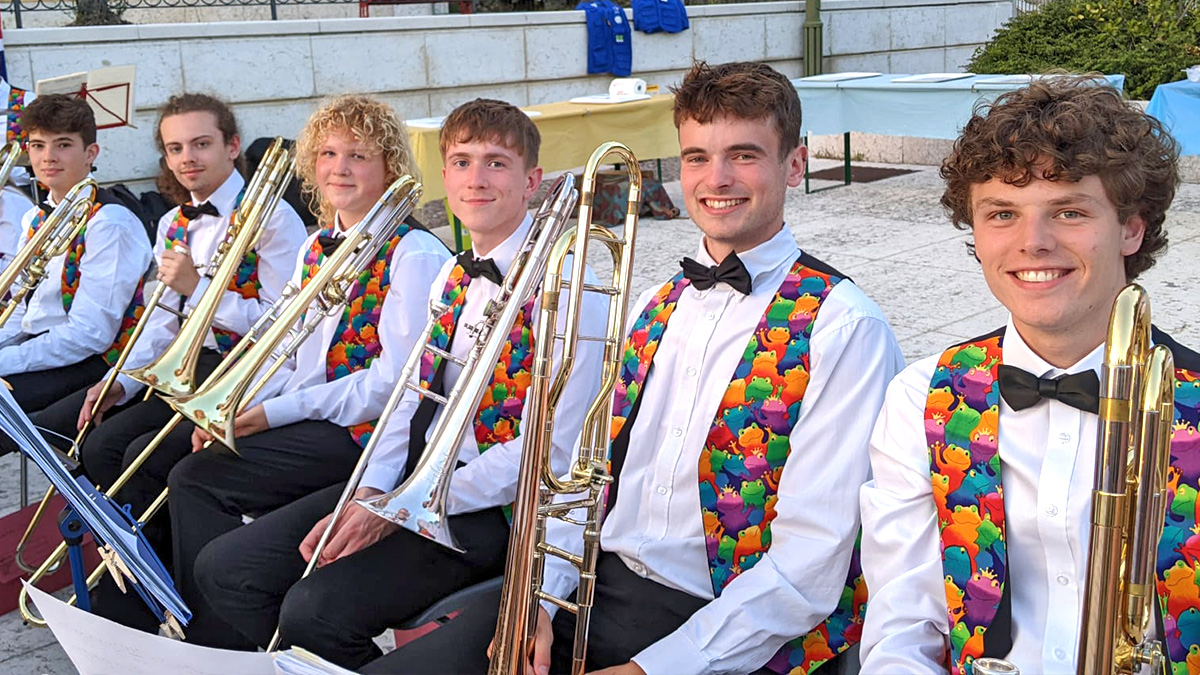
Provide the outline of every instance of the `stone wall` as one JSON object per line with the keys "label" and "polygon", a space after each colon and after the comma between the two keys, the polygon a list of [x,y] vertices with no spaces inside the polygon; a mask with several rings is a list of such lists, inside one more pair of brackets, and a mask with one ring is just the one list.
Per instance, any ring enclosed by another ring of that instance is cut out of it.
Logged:
{"label": "stone wall", "polygon": [[[215,93],[233,102],[246,140],[269,135],[294,136],[324,96],[350,91],[379,94],[407,118],[444,114],[458,104],[477,96],[502,98],[524,106],[606,91],[610,76],[586,73],[586,26],[582,12],[552,12],[148,25],[10,30],[5,34],[10,82],[29,87],[36,80],[103,66],[137,64],[134,128],[103,131],[97,174],[102,181],[127,181],[144,187],[157,170],[157,156],[151,141],[156,109],[171,93],[187,90]],[[1011,14],[1008,0],[827,0],[823,3],[825,70],[869,69],[890,72],[954,71]],[[767,61],[791,78],[802,74],[802,1],[690,6],[691,30],[674,35],[633,33],[633,73],[666,90],[695,59],[719,62],[750,59]]]}

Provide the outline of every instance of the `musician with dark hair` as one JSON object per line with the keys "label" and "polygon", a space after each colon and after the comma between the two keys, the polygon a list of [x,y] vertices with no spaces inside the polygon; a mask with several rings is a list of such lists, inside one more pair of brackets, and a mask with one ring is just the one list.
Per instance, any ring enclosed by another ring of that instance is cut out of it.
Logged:
{"label": "musician with dark hair", "polygon": [[[762,63],[696,64],[675,91],[675,118],[682,150],[681,180],[689,213],[703,235],[695,254],[669,282],[644,292],[631,306],[624,359],[614,399],[608,513],[602,527],[585,667],[589,672],[641,674],[784,672],[838,672],[831,662],[857,641],[867,595],[857,562],[858,509],[855,488],[866,480],[869,421],[881,403],[886,383],[903,364],[899,349],[882,312],[844,275],[800,249],[783,213],[786,190],[802,181],[807,150],[800,144],[800,101],[786,77]],[[495,600],[465,608],[459,617],[361,671],[376,673],[486,672],[485,648],[497,624]],[[575,617],[544,601],[538,611],[529,674],[570,671]],[[580,580],[575,566],[548,555],[543,590],[568,601]],[[578,554],[582,548],[582,528],[553,518],[547,524],[549,544]]]}
{"label": "musician with dark hair", "polygon": [[[346,481],[375,427],[375,423],[428,317],[427,290],[451,255],[445,245],[411,216],[387,239],[373,262],[348,289],[345,304],[326,315],[288,363],[280,394],[247,408],[234,421],[237,455],[216,444],[204,450],[212,435],[197,426],[192,439],[193,454],[181,460],[169,474],[170,499],[176,586],[195,613],[186,633],[190,642],[207,646],[254,648],[210,609],[196,590],[192,570],[199,552],[212,540],[243,525],[243,515],[259,516],[330,485]],[[347,95],[330,100],[312,115],[297,142],[296,164],[302,187],[325,226],[311,235],[300,250],[292,283],[303,288],[343,243],[348,231],[359,225],[395,180],[406,174],[419,179],[405,127],[390,106],[369,96]]]}
{"label": "musician with dark hair", "polygon": [[[102,376],[125,341],[140,309],[142,277],[151,261],[150,247],[139,219],[106,190],[100,190],[87,224],[65,253],[50,260],[44,280],[0,330],[0,373],[12,386],[15,399],[27,413],[33,414]],[[99,151],[95,117],[87,102],[74,96],[48,95],[37,98],[22,110],[21,125],[28,135],[28,151],[34,174],[50,191],[44,202],[26,212],[21,221],[19,247],[38,229],[71,188],[89,176]]]}
{"label": "musician with dark hair", "polygon": [[[1005,326],[911,364],[891,384],[871,441],[873,480],[862,488],[863,561],[872,600],[863,631],[862,672],[971,673],[983,657],[1007,659],[1025,673],[1091,672],[1078,658],[1089,562],[1099,411],[1114,415],[1122,401],[1099,399],[1099,377],[1113,303],[1121,289],[1151,267],[1166,244],[1165,217],[1178,183],[1177,146],[1159,122],[1122,98],[1120,92],[1092,79],[1063,77],[1040,81],[1005,95],[972,116],[941,168],[945,189],[942,200],[955,226],[972,231],[973,249],[990,292],[1010,312]],[[1199,591],[1196,560],[1183,544],[1197,533],[1194,502],[1199,477],[1193,469],[1200,421],[1200,356],[1155,328],[1151,341],[1170,347],[1176,368],[1166,517],[1148,594],[1161,602],[1162,616],[1148,620],[1179,673],[1200,649],[1200,636],[1189,623]]]}
{"label": "musician with dark hair", "polygon": [[[456,553],[353,504],[342,516],[312,575],[299,580],[345,484],[323,489],[215,539],[201,551],[195,566],[195,581],[211,608],[254,645],[267,646],[278,624],[282,644],[302,646],[344,666],[356,669],[381,654],[371,638],[390,626],[406,620],[446,594],[502,573],[509,530],[503,508],[514,499],[522,446],[522,423],[533,358],[532,331],[540,313],[536,296],[520,308],[513,330],[492,335],[508,342],[501,362],[477,364],[493,377],[461,445],[449,488],[448,525],[466,553]],[[443,265],[426,296],[449,307],[434,328],[429,345],[464,360],[476,342],[476,327],[481,326],[533,225],[527,206],[541,182],[537,129],[520,109],[499,101],[479,99],[458,107],[447,117],[441,131],[445,184],[450,207],[469,233],[475,247]],[[396,488],[421,457],[429,433],[442,411],[433,401],[408,391],[388,421],[356,494],[365,499]],[[598,387],[601,349],[592,343],[581,347],[557,414],[563,429],[555,434],[553,455],[555,470],[564,470],[587,403]],[[452,391],[464,373],[458,363],[427,351],[414,383],[443,393]],[[582,334],[600,335],[605,327],[601,300],[584,302]]]}
{"label": "musician with dark hair", "polygon": [[[236,169],[242,148],[234,115],[226,103],[210,95],[189,93],[172,96],[162,108],[154,137],[173,175],[188,191],[190,199],[161,217],[153,255],[158,262],[157,281],[168,287],[124,365],[126,371],[152,363],[178,334],[181,319],[163,308],[191,310],[207,288],[210,280],[201,274],[221,244],[240,204],[246,181]],[[103,370],[75,386],[73,392],[35,417],[36,423],[70,437],[89,423],[95,425],[80,447],[83,466],[92,482],[104,488],[110,485],[175,413],[157,396],[142,401],[138,395],[145,387],[122,372],[92,418],[92,411],[107,376]],[[279,204],[253,250],[247,255],[222,296],[198,362],[197,379],[202,381],[279,295],[292,273],[305,233],[298,215],[285,203]],[[163,489],[171,466],[190,451],[191,424],[180,424],[116,496],[117,503],[129,504],[134,515],[140,514]],[[157,622],[135,596],[127,603],[107,577],[93,595],[95,612],[147,630],[157,630]],[[166,560],[165,513],[146,527],[146,535]]]}

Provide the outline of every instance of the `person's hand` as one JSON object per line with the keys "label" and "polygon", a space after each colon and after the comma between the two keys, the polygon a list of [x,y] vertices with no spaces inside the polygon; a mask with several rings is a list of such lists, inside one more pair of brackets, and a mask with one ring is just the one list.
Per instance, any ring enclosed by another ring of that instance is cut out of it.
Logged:
{"label": "person's hand", "polygon": [[645,671],[634,662],[630,661],[622,665],[611,667],[598,671],[592,671],[587,675],[645,675]]}
{"label": "person's hand", "polygon": [[96,411],[95,417],[92,416],[92,410],[96,403],[104,384],[103,380],[89,388],[77,419],[77,431],[81,431],[89,422],[99,425],[102,421],[104,413],[113,407],[124,395],[125,391],[122,384],[118,381],[113,383],[104,399],[100,404]]}
{"label": "person's hand", "polygon": [[163,252],[157,275],[158,280],[182,296],[190,296],[195,290],[200,280],[200,276],[192,259],[186,248],[178,247]]}
{"label": "person's hand", "polygon": [[[552,620],[545,608],[539,605],[534,638],[534,648],[531,660],[525,663],[525,675],[549,675],[551,647],[553,642]],[[495,637],[488,645],[487,653],[490,660],[492,658]]]}
{"label": "person's hand", "polygon": [[234,438],[240,438],[265,431],[270,427],[263,406],[260,404],[254,406],[249,409],[244,411],[237,416],[234,421]]}
{"label": "person's hand", "polygon": [[[364,509],[351,501],[338,521],[335,529],[319,557],[317,566],[323,566],[364,549],[396,531],[399,526]],[[311,529],[300,545],[299,550],[306,562],[311,559],[317,545],[333,514],[329,514]],[[380,495],[382,491],[372,488],[359,488],[354,495],[354,499],[362,499]]]}
{"label": "person's hand", "polygon": [[191,438],[192,452],[198,452],[203,449],[214,440],[213,435],[198,426],[194,426]]}

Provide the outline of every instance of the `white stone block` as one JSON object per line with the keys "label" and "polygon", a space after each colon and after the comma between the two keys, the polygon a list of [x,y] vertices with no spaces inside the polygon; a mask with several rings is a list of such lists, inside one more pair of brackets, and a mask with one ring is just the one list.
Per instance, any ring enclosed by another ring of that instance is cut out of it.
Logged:
{"label": "white stone block", "polygon": [[661,32],[652,34],[633,32],[632,58],[633,75],[641,77],[644,72],[690,67],[693,57],[693,32],[689,30],[678,33],[670,34]]}
{"label": "white stone block", "polygon": [[32,72],[31,53],[30,49],[22,47],[20,48],[12,48],[5,50],[6,64],[9,83],[24,89],[33,89],[35,82]]}
{"label": "white stone block", "polygon": [[969,45],[967,46],[946,47],[945,51],[944,66],[944,72],[966,72],[968,64],[972,58],[978,45]]}
{"label": "white stone block", "polygon": [[945,7],[945,37],[944,44],[948,46],[979,44],[989,40],[993,32],[999,25],[996,21],[996,13],[992,5],[961,5]]}
{"label": "white stone block", "polygon": [[[587,24],[562,24],[559,25],[528,27],[524,29],[525,49],[525,77],[530,81],[549,80],[587,76]],[[637,50],[637,42],[635,38],[634,47],[635,54]]]}
{"label": "white stone block", "polygon": [[315,36],[311,38],[316,92],[320,94],[347,92],[365,93],[422,89],[427,86],[424,36],[418,33],[383,33],[377,34]]}
{"label": "white stone block", "polygon": [[729,16],[720,18],[692,21],[694,55],[696,59],[706,61],[711,64],[718,64],[736,61],[759,60],[765,58],[765,22],[763,16]]}
{"label": "white stone block", "polygon": [[611,76],[605,75],[595,75],[593,76],[573,79],[528,83],[528,105],[537,105],[568,100],[575,97],[603,93],[607,92]]}
{"label": "white stone block", "polygon": [[527,86],[523,83],[513,83],[513,84],[493,85],[470,87],[461,87],[430,92],[430,115],[446,115],[459,105],[476,98],[485,98],[496,99],[508,102],[519,107],[528,105]]}
{"label": "white stone block", "polygon": [[943,46],[945,33],[945,9],[941,7],[926,7],[924,8],[897,8],[888,10],[891,15],[891,48],[895,50],[915,49]]}
{"label": "white stone block", "polygon": [[825,55],[838,56],[886,51],[890,48],[891,34],[891,12],[877,10],[833,12],[821,15],[826,26],[824,42],[827,48]]}
{"label": "white stone block", "polygon": [[391,105],[402,120],[422,118],[430,116],[429,94],[427,92],[405,93],[390,92],[378,95],[379,99]]}
{"label": "white stone block", "polygon": [[525,42],[523,30],[500,29],[470,29],[427,33],[425,37],[429,85],[436,88],[458,87],[491,83],[520,82],[525,79]]}
{"label": "white stone block", "polygon": [[32,66],[32,81],[25,83],[30,90],[37,80],[111,66],[135,65],[134,107],[139,108],[152,108],[161,104],[172,94],[182,91],[184,84],[180,74],[180,50],[178,44],[170,43],[132,41],[124,44],[113,43],[68,45],[50,45],[31,49],[29,54]]}
{"label": "white stone block", "polygon": [[804,14],[799,11],[765,17],[765,59],[787,59],[798,58],[803,55],[802,39]]}
{"label": "white stone block", "polygon": [[826,59],[826,65],[825,72],[835,73],[840,72],[888,72],[890,67],[888,61],[888,53],[884,51],[866,54],[857,54],[842,56],[834,56]]}
{"label": "white stone block", "polygon": [[187,90],[213,93],[234,102],[267,101],[308,98],[317,95],[314,80],[311,44],[309,37],[294,37],[274,38],[263,37],[254,39],[187,41],[179,43],[182,51],[184,82]]}
{"label": "white stone block", "polygon": [[155,176],[158,171],[158,162],[159,154],[152,141],[152,137],[157,119],[157,114],[154,110],[134,111],[132,122],[138,128],[122,127],[100,130],[97,139],[101,149],[96,161],[96,178],[103,183],[122,182]]}
{"label": "white stone block", "polygon": [[943,48],[892,52],[889,56],[890,72],[900,74],[918,74],[934,72],[940,72],[945,64],[945,54]]}
{"label": "white stone block", "polygon": [[782,74],[790,79],[801,77],[803,74],[803,61],[800,59],[792,59],[783,61],[774,61],[768,62],[771,66]]}
{"label": "white stone block", "polygon": [[247,145],[257,138],[282,136],[293,140],[297,137],[310,116],[322,104],[322,99],[312,98],[303,100],[287,101],[277,101],[266,103],[240,104],[234,107],[242,136],[243,144]]}

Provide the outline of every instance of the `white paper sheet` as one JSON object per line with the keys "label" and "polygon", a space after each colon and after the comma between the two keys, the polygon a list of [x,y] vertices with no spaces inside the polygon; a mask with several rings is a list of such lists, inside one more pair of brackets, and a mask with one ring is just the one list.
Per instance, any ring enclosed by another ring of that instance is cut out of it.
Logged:
{"label": "white paper sheet", "polygon": [[39,612],[47,621],[56,638],[81,675],[160,675],[164,673],[175,675],[275,675],[274,661],[271,655],[259,652],[242,652],[201,647],[132,629],[94,615],[67,604],[36,588],[26,584]]}
{"label": "white paper sheet", "polygon": [[294,647],[286,651],[274,653],[276,675],[354,675],[354,671],[347,670],[329,662],[301,648]]}

